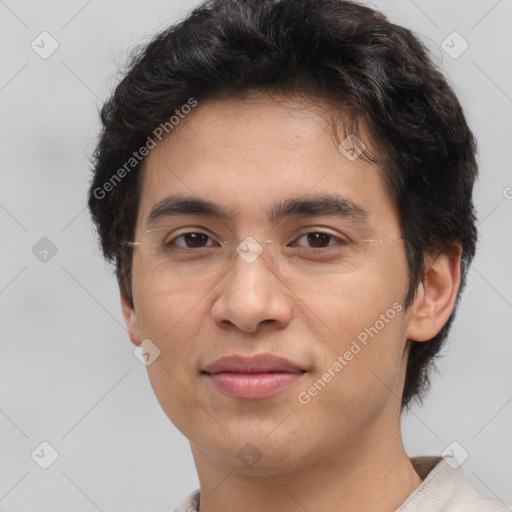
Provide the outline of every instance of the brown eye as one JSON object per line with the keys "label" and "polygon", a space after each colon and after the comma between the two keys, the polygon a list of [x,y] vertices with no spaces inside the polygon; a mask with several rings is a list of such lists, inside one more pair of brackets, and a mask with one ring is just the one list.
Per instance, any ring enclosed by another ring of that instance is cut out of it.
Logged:
{"label": "brown eye", "polygon": [[331,234],[323,232],[317,231],[319,232],[312,232],[306,233],[299,237],[293,244],[299,247],[314,248],[320,249],[335,246],[336,244],[340,245],[344,245],[344,240]]}
{"label": "brown eye", "polygon": [[204,233],[198,232],[188,232],[180,235],[170,241],[168,245],[176,245],[181,248],[186,249],[202,248],[203,247],[211,246],[211,243],[207,242],[211,242],[210,237]]}
{"label": "brown eye", "polygon": [[313,232],[306,234],[307,240],[311,247],[324,247],[328,246],[331,238],[331,236],[324,233],[318,232]]}

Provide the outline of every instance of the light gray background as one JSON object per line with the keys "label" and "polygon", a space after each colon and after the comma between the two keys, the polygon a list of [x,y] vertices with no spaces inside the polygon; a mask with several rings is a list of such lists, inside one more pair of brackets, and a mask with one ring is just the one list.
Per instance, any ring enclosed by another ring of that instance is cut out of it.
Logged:
{"label": "light gray background", "polygon": [[[199,485],[188,443],[164,415],[152,393],[144,366],[135,358],[122,321],[116,284],[109,268],[102,261],[85,206],[90,170],[88,157],[94,146],[99,126],[97,110],[117,80],[128,50],[185,14],[197,2],[153,0],[140,1],[54,0],[42,2],[0,1],[0,133],[2,186],[0,192],[0,217],[2,237],[0,289],[1,314],[0,403],[0,509],[4,511],[168,511]],[[511,317],[512,312],[511,245],[512,179],[510,167],[512,103],[511,56],[512,1],[506,0],[441,1],[383,0],[372,3],[396,22],[419,32],[451,79],[480,143],[481,176],[476,191],[480,228],[479,250],[451,337],[427,402],[403,418],[403,433],[409,454],[439,454],[454,440],[470,454],[461,467],[481,491],[512,504],[511,467],[512,454]],[[30,456],[42,441],[48,441],[60,456],[47,470],[41,469]],[[48,59],[42,59],[30,46],[42,31],[48,31],[60,46]],[[455,30],[469,43],[469,48],[456,60],[441,49],[441,43]],[[42,263],[31,250],[42,237],[48,237],[59,251]]]}

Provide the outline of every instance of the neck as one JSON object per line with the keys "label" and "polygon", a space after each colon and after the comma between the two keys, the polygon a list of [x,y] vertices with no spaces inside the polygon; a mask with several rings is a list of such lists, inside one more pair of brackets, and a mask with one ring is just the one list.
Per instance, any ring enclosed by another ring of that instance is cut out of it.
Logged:
{"label": "neck", "polygon": [[338,512],[342,511],[365,512],[378,510],[383,512],[396,510],[421,483],[421,479],[414,469],[404,449],[398,427],[395,433],[385,439],[377,432],[368,432],[363,439],[344,441],[342,447],[327,454],[318,453],[308,460],[299,460],[294,469],[266,466],[263,459],[251,468],[241,468],[227,467],[206,453],[198,445],[191,444],[192,450],[198,473],[201,491],[200,512],[223,512],[240,509],[246,512],[259,512],[263,510],[277,510],[289,512]]}

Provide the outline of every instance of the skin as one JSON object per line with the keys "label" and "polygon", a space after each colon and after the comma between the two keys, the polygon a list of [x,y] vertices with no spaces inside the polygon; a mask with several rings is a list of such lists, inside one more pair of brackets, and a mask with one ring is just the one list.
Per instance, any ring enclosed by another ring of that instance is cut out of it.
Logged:
{"label": "skin", "polygon": [[[309,388],[346,352],[359,333],[376,322],[394,303],[402,304],[409,278],[403,242],[370,248],[356,271],[341,275],[286,280],[266,264],[270,261],[265,255],[250,264],[237,257],[230,271],[220,278],[195,279],[188,282],[150,273],[134,252],[132,280],[133,304],[121,294],[123,312],[132,342],[137,345],[148,337],[162,352],[148,370],[150,381],[162,408],[179,430],[189,439],[201,484],[201,512],[255,511],[393,511],[422,483],[404,451],[400,430],[400,404],[410,340],[424,341],[433,337],[445,323],[453,309],[459,283],[460,252],[427,260],[428,271],[411,308],[399,312],[306,406],[297,400],[298,393]],[[401,237],[399,217],[394,204],[386,190],[378,168],[360,158],[351,163],[336,147],[325,110],[296,98],[273,99],[255,95],[247,100],[233,99],[200,103],[147,157],[143,173],[141,199],[136,229],[136,240],[145,229],[150,208],[171,194],[191,195],[216,202],[232,214],[224,223],[197,215],[179,218],[179,227],[204,226],[219,231],[227,229],[240,240],[248,236],[265,241],[272,225],[265,214],[270,205],[286,199],[335,192],[361,205],[369,214],[363,231],[368,240]],[[219,357],[234,354],[250,355],[268,352],[289,359],[307,370],[298,382],[270,398],[259,400],[234,399],[221,394],[200,371]],[[334,218],[322,217],[283,219],[279,226],[320,229],[335,234],[338,226]],[[250,442],[261,458],[249,468],[236,454]]]}

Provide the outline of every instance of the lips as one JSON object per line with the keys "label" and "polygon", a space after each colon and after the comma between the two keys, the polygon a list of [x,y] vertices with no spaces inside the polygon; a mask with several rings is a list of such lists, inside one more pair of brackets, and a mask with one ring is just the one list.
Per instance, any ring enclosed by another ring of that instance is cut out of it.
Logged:
{"label": "lips", "polygon": [[205,367],[205,371],[210,374],[215,374],[223,372],[236,373],[270,373],[274,372],[299,373],[305,371],[299,366],[286,359],[268,354],[256,355],[258,356],[248,357],[234,355],[221,358]]}
{"label": "lips", "polygon": [[241,399],[262,399],[270,397],[290,386],[302,377],[306,371],[296,364],[286,359],[268,354],[263,354],[251,357],[246,357],[235,355],[221,358],[205,367],[203,372],[219,392],[232,398]]}

